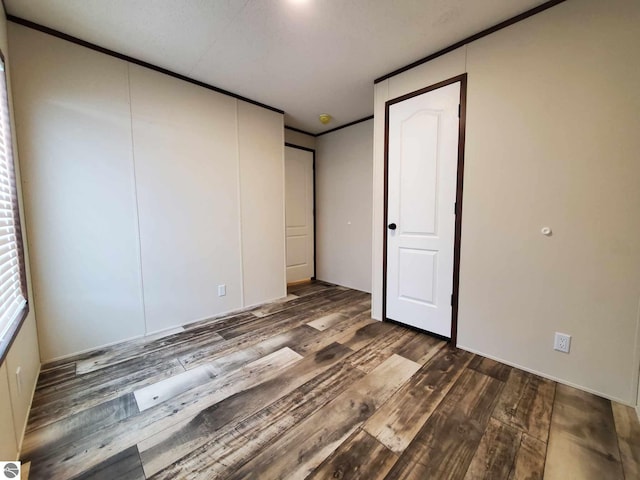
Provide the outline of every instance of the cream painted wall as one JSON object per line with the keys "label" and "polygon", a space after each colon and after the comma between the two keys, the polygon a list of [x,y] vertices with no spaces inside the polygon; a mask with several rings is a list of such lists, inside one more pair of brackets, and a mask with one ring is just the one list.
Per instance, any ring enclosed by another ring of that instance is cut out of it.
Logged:
{"label": "cream painted wall", "polygon": [[[2,364],[0,370],[0,424],[2,428],[0,435],[0,460],[18,459],[17,452],[22,443],[32,399],[40,369],[40,362],[36,329],[35,316],[31,310],[10,349],[5,360]],[[19,368],[20,376],[16,375]]]}
{"label": "cream painted wall", "polygon": [[285,234],[284,163],[283,115],[243,102],[238,102],[239,175],[240,181],[243,284],[243,305],[247,306],[286,296]]}
{"label": "cream painted wall", "polygon": [[287,143],[312,149],[316,149],[316,137],[311,136],[285,128],[284,131],[284,141]]}
{"label": "cream painted wall", "polygon": [[[381,225],[382,205],[383,126],[385,100],[467,71],[469,75],[458,338],[458,346],[635,406],[638,389],[638,302],[640,294],[640,190],[639,136],[640,124],[640,71],[637,65],[640,43],[640,4],[633,0],[570,0],[522,22],[477,41],[460,50],[376,86],[376,128],[374,177],[375,225]],[[373,300],[378,318],[381,310],[381,237],[375,239]],[[555,330],[573,335],[570,355],[552,350]],[[549,239],[539,233],[542,226],[550,226],[554,233]]]}
{"label": "cream painted wall", "polygon": [[371,293],[371,259],[372,233],[371,228],[372,208],[371,199],[372,195],[373,155],[373,119],[316,138],[316,273],[318,279]]}
{"label": "cream painted wall", "polygon": [[[35,318],[34,313],[30,312],[12,346],[4,363],[7,370],[9,389],[11,393],[11,408],[17,445],[21,446],[28,419],[29,412],[40,369],[40,362]],[[20,376],[16,375],[20,369]],[[0,401],[4,403],[4,399]]]}
{"label": "cream painted wall", "polygon": [[[147,334],[176,326],[177,319],[184,323],[209,317],[215,313],[241,308],[241,276],[237,164],[236,103],[235,99],[135,65],[130,65],[130,76],[135,168],[138,205]],[[218,284],[226,284],[226,296],[217,297]]]}
{"label": "cream painted wall", "polygon": [[12,73],[18,142],[21,155],[21,165],[27,225],[30,233],[31,262],[36,310],[40,312],[38,324],[42,360],[47,360],[144,334],[144,326],[132,146],[127,63],[11,23],[9,31],[13,56]]}
{"label": "cream painted wall", "polygon": [[[285,295],[284,274],[283,171],[283,116],[216,93],[11,23],[9,34],[15,47],[13,79],[19,86],[14,93],[25,190],[27,225],[36,234],[31,238],[35,300],[39,315],[39,338],[43,361],[166,329]],[[218,298],[217,285],[226,284],[227,295]],[[264,222],[269,222],[268,231],[258,233]],[[252,274],[259,285],[245,279]]]}
{"label": "cream painted wall", "polygon": [[16,433],[13,422],[12,415],[11,394],[9,388],[7,366],[3,363],[0,367],[0,398],[2,401],[2,408],[0,408],[0,424],[2,427],[0,430],[0,457],[4,460],[13,460],[18,458],[18,447],[16,439]]}
{"label": "cream painted wall", "polygon": [[[28,418],[29,409],[35,388],[40,367],[40,359],[37,338],[34,303],[29,261],[30,257],[27,239],[27,229],[24,216],[24,206],[21,202],[20,214],[24,240],[27,287],[30,310],[6,357],[0,369],[0,413],[2,429],[0,436],[0,459],[17,459],[17,453],[21,444]],[[22,193],[19,156],[16,139],[15,117],[13,110],[11,79],[12,61],[8,46],[6,20],[2,14],[0,18],[0,47],[5,57],[6,73],[9,93],[9,99],[13,132],[13,150],[17,183],[18,197],[22,199]],[[20,375],[16,375],[19,369]]]}

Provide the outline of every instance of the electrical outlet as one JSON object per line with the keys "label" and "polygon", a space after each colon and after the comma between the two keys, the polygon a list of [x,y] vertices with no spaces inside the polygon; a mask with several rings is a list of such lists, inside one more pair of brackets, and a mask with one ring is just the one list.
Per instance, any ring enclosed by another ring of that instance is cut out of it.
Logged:
{"label": "electrical outlet", "polygon": [[22,393],[22,376],[21,367],[18,367],[15,372],[16,378],[16,382],[18,394],[20,397]]}
{"label": "electrical outlet", "polygon": [[554,349],[561,352],[568,353],[570,352],[571,336],[567,334],[559,333],[561,332],[556,332],[555,335],[554,345]]}
{"label": "electrical outlet", "polygon": [[226,285],[222,284],[224,285],[218,285],[218,296],[221,297],[226,295]]}

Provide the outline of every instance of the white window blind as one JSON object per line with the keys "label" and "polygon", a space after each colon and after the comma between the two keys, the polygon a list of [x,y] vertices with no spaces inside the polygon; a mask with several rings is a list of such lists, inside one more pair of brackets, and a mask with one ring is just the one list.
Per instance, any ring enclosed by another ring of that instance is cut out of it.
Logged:
{"label": "white window blind", "polygon": [[0,65],[0,339],[4,340],[26,305],[26,296],[23,286],[23,278],[22,241],[19,218],[12,150],[12,139],[7,87],[4,60],[1,58]]}

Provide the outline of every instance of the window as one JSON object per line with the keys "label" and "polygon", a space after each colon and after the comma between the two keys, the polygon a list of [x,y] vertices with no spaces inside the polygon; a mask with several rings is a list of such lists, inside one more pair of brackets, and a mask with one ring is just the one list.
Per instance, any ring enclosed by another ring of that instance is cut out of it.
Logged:
{"label": "window", "polygon": [[0,362],[3,360],[28,311],[22,238],[18,205],[18,199],[15,176],[12,146],[12,137],[4,57],[0,51]]}

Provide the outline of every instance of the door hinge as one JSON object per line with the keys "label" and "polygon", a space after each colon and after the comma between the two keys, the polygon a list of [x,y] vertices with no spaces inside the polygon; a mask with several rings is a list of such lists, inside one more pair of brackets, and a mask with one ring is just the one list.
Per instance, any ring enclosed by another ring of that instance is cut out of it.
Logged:
{"label": "door hinge", "polygon": [[459,104],[458,109],[458,118],[462,117],[461,116],[461,104]]}

